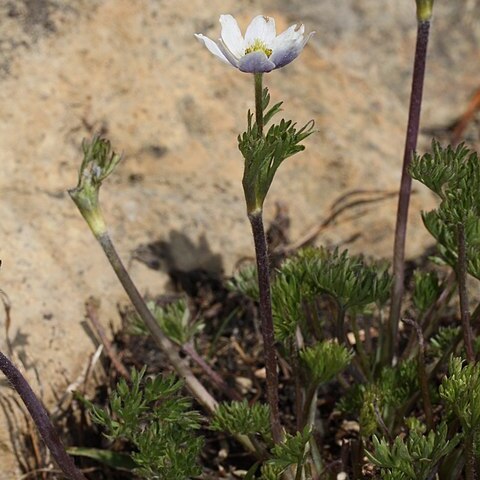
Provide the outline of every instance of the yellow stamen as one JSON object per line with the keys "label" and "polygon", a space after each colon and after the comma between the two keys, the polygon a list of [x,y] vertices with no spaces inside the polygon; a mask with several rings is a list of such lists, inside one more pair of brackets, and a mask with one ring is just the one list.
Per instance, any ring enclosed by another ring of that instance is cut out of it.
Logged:
{"label": "yellow stamen", "polygon": [[272,49],[269,49],[264,42],[259,39],[255,39],[253,43],[245,50],[245,55],[257,51],[262,51],[267,55],[265,56],[270,57],[272,53]]}

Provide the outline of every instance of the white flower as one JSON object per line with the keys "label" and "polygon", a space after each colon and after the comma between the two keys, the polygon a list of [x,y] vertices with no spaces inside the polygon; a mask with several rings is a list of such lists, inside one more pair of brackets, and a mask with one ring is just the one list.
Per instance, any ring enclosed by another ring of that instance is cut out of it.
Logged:
{"label": "white flower", "polygon": [[313,33],[304,36],[305,29],[303,25],[293,25],[277,37],[276,33],[275,22],[273,18],[260,15],[254,18],[247,29],[244,38],[234,17],[230,15],[220,15],[220,22],[222,26],[221,37],[217,43],[202,34],[195,34],[196,38],[206,46],[208,50],[225,63],[230,64],[243,72],[252,73],[265,73],[284,66],[293,61],[301,52]]}

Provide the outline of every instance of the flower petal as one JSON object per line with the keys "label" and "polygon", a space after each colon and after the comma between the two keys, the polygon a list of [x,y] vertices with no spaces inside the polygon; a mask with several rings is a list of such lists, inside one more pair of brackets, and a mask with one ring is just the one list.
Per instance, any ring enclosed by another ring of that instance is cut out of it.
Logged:
{"label": "flower petal", "polygon": [[254,18],[251,22],[247,28],[245,36],[245,45],[247,49],[254,41],[258,39],[265,43],[267,47],[271,48],[271,44],[274,40],[276,36],[276,32],[275,23],[274,19],[270,17],[259,15]]}
{"label": "flower petal", "polygon": [[209,38],[201,34],[195,34],[195,36],[200,42],[204,44],[209,51],[217,57],[223,62],[229,64],[230,64],[229,60],[226,57],[222,52],[216,43]]}
{"label": "flower petal", "polygon": [[275,64],[269,60],[269,59],[263,51],[255,51],[246,55],[240,59],[238,68],[243,72],[250,73],[264,73],[272,71],[275,67]]}
{"label": "flower petal", "polygon": [[231,65],[232,65],[237,68],[238,68],[239,64],[239,58],[236,57],[229,49],[225,44],[222,39],[220,39],[218,44],[218,48],[219,48],[221,52]]}
{"label": "flower petal", "polygon": [[221,39],[232,54],[239,58],[243,56],[245,52],[245,43],[239,27],[237,22],[232,15],[220,15],[220,22],[222,26]]}
{"label": "flower petal", "polygon": [[296,25],[293,25],[277,37],[275,39],[272,44],[272,54],[269,59],[275,64],[275,68],[279,68],[284,66],[291,62],[299,55],[310,38],[315,32],[311,32],[304,38],[304,26],[297,27]]}

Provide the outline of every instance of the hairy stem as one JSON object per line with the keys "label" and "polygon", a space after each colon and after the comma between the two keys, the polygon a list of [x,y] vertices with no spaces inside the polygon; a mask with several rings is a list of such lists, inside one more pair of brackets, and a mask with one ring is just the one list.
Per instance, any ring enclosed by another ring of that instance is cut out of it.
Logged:
{"label": "hairy stem", "polygon": [[469,433],[465,438],[465,480],[476,480],[475,454],[474,437],[473,433]]}
{"label": "hairy stem", "polygon": [[258,132],[259,136],[263,135],[264,120],[263,115],[263,73],[255,73],[254,76],[255,98],[255,102],[256,122],[258,128]]}
{"label": "hairy stem", "polygon": [[384,362],[391,362],[395,354],[401,307],[404,290],[404,268],[405,248],[408,214],[412,180],[408,172],[408,168],[417,145],[425,71],[430,24],[430,20],[418,22],[417,36],[410,102],[408,122],[398,203],[393,258],[393,282],[390,314],[389,319]]}
{"label": "hairy stem", "polygon": [[275,347],[274,329],[272,312],[270,283],[269,260],[266,239],[261,211],[257,211],[249,214],[249,218],[251,225],[255,247],[258,277],[259,291],[259,303],[262,326],[262,333],[264,345],[267,391],[267,398],[270,408],[270,419],[273,439],[275,443],[280,443],[283,438],[283,434],[280,421],[278,388],[277,355]]}
{"label": "hairy stem", "polygon": [[20,371],[11,363],[9,359],[0,352],[0,369],[20,396],[38,429],[41,436],[61,470],[62,470],[68,479],[73,480],[87,480],[81,471],[77,469],[72,459],[67,453],[63,444],[50,420],[47,412]]}
{"label": "hairy stem", "polygon": [[467,262],[466,245],[464,225],[459,223],[457,227],[458,256],[457,269],[457,276],[459,293],[462,328],[466,352],[467,360],[470,364],[475,363],[475,356],[473,346],[473,338],[470,320],[470,314],[468,304],[468,297],[466,281],[467,279]]}

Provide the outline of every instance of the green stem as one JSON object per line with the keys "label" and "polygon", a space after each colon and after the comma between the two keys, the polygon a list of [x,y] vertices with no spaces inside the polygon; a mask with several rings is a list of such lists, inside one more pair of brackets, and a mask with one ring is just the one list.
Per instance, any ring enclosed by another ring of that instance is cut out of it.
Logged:
{"label": "green stem", "polygon": [[313,478],[320,478],[320,474],[324,469],[324,465],[318,446],[314,436],[313,433],[310,439],[311,454],[317,475],[317,476]]}
{"label": "green stem", "polygon": [[302,480],[303,476],[303,467],[305,455],[304,455],[300,458],[299,459],[297,464],[296,471],[295,480]]}
{"label": "green stem", "polygon": [[249,214],[249,219],[251,224],[255,248],[257,267],[259,290],[259,300],[260,314],[262,325],[262,333],[264,345],[267,391],[267,398],[270,408],[270,419],[273,439],[275,443],[281,443],[283,439],[283,434],[280,419],[278,389],[277,356],[275,346],[274,329],[271,299],[270,277],[268,251],[265,233],[263,223],[262,210]]}
{"label": "green stem", "polygon": [[302,415],[301,432],[306,426],[311,427],[314,423],[316,410],[318,385],[312,383],[308,388],[305,394],[305,400],[303,408]]}
{"label": "green stem", "polygon": [[473,346],[473,341],[472,330],[470,322],[470,314],[468,304],[468,297],[466,281],[467,279],[467,265],[466,242],[464,225],[460,223],[457,226],[458,259],[457,266],[457,276],[459,293],[462,328],[466,351],[467,361],[471,364],[475,363],[475,356]]}
{"label": "green stem", "polygon": [[382,359],[384,364],[390,363],[395,355],[402,300],[404,291],[404,270],[405,248],[408,214],[412,180],[408,172],[409,165],[416,149],[419,129],[424,80],[430,24],[429,20],[423,21],[419,20],[418,25],[411,93],[408,122],[398,203],[393,259],[393,282],[390,313],[387,332],[385,332],[386,338],[385,358]]}
{"label": "green stem", "polygon": [[254,73],[255,98],[255,103],[256,123],[258,128],[258,132],[259,136],[263,135],[264,120],[263,117],[263,73]]}

